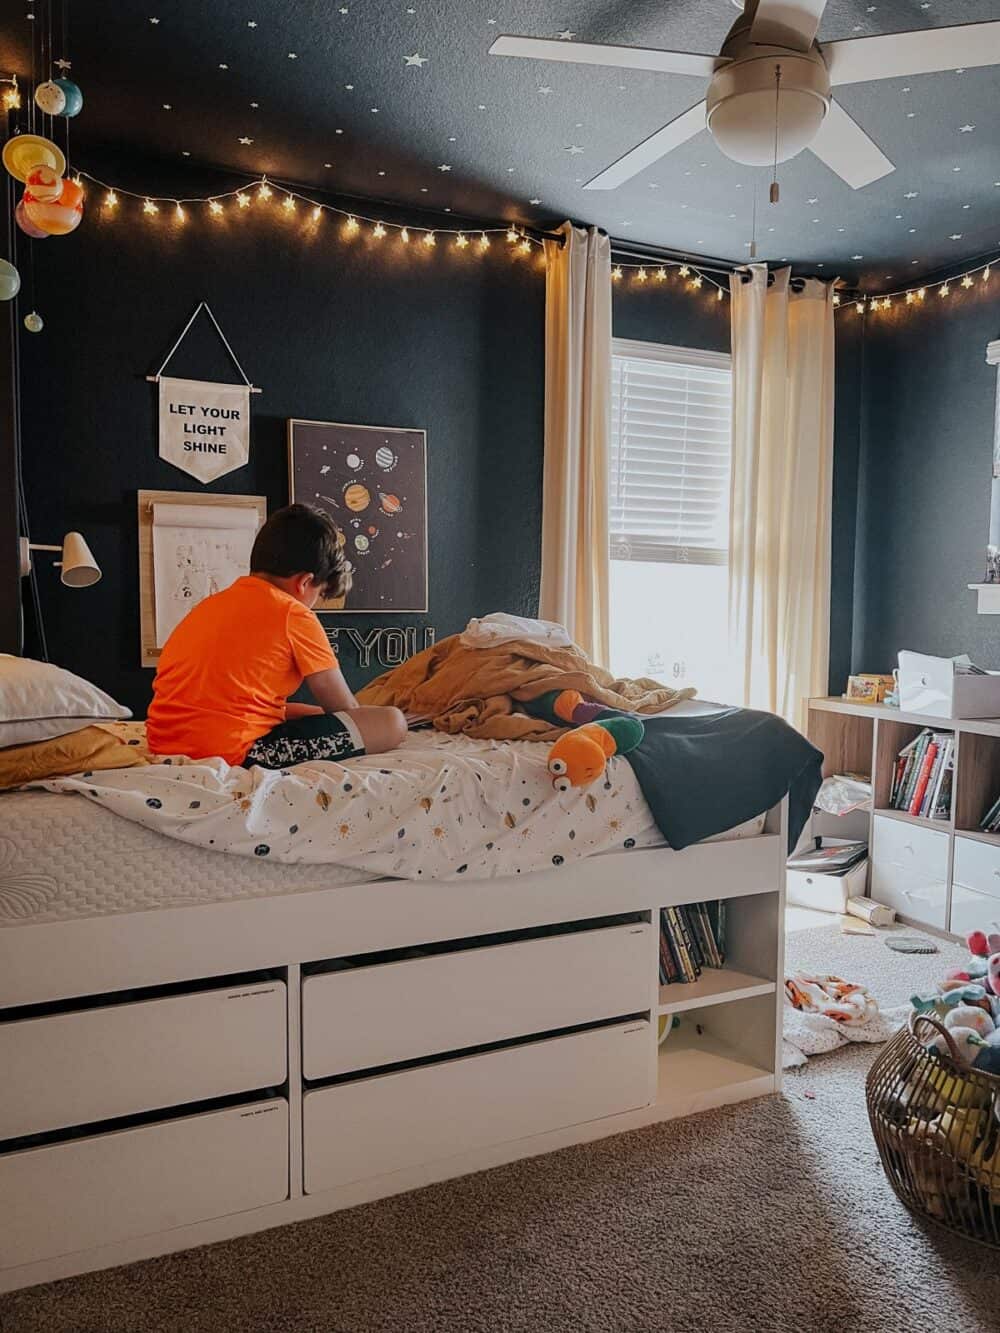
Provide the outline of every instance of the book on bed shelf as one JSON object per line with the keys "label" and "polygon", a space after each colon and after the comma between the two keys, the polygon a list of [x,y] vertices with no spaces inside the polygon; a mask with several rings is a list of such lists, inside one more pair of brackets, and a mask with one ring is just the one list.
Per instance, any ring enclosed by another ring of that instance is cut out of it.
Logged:
{"label": "book on bed shelf", "polygon": [[721,968],[724,964],[725,903],[721,900],[715,902],[702,902],[661,909],[660,934],[660,984],[695,981],[705,968]]}

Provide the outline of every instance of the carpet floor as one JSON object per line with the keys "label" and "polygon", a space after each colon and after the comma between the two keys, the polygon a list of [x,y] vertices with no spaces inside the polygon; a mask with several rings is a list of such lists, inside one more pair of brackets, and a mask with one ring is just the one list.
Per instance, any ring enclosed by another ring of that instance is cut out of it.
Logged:
{"label": "carpet floor", "polygon": [[[879,1047],[849,1046],[785,1075],[784,1094],[510,1165],[294,1226],[0,1297],[0,1330],[9,1333],[581,1333],[993,1333],[1000,1321],[1000,1273],[994,1253],[919,1222],[898,1202],[882,1176],[864,1107],[864,1076]],[[846,937],[833,925],[789,935],[788,968],[833,972],[867,984],[885,1008],[900,1003],[964,957],[964,951],[943,942],[935,955],[899,956],[877,938]]]}

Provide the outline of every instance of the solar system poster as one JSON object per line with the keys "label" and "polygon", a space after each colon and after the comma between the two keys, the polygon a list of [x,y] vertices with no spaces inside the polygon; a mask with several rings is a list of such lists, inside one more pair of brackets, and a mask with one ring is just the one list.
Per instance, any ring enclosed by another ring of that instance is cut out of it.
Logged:
{"label": "solar system poster", "polygon": [[346,598],[319,601],[316,611],[362,613],[427,612],[426,436],[423,430],[292,420],[288,424],[290,500],[315,505],[330,514],[342,534],[352,574],[352,586]]}

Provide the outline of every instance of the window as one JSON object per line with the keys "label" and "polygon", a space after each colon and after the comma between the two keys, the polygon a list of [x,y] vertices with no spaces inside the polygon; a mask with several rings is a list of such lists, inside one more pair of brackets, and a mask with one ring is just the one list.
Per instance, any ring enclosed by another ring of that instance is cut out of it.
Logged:
{"label": "window", "polygon": [[729,355],[614,339],[613,348],[609,497],[611,576],[610,634],[612,671],[623,676],[650,676],[673,686],[696,685],[702,698],[734,699],[728,660],[728,542],[730,457],[731,368]]}

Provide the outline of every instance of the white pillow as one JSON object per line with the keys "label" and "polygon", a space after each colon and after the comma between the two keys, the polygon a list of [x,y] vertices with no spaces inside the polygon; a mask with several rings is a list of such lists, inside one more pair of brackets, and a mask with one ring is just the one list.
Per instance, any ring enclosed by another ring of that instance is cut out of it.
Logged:
{"label": "white pillow", "polygon": [[66,670],[51,664],[0,653],[0,747],[31,743],[73,733],[99,721],[119,720],[131,717],[131,711],[120,705],[96,686]]}

